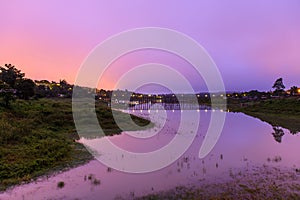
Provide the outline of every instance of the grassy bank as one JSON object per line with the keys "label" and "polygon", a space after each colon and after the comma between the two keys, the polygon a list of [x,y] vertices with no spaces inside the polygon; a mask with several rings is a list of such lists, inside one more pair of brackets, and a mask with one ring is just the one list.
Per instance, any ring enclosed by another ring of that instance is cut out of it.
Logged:
{"label": "grassy bank", "polygon": [[246,114],[260,119],[267,122],[272,125],[282,127],[288,129],[293,133],[300,132],[300,99],[295,97],[293,98],[274,99],[262,101],[254,103],[245,103],[241,106],[236,104],[228,104],[228,108],[232,111],[237,112],[242,112]]}
{"label": "grassy bank", "polygon": [[[9,186],[23,182],[29,181],[39,176],[58,170],[64,169],[84,163],[93,158],[82,145],[75,142],[78,137],[73,120],[71,99],[41,99],[39,100],[24,101],[20,100],[13,102],[10,109],[0,108],[0,190],[4,190]],[[111,135],[120,133],[121,131],[112,118],[111,110],[104,106],[97,104],[96,109],[97,117],[106,134]],[[133,116],[130,117],[139,125],[145,125],[150,124],[148,120],[143,119]],[[127,126],[127,130],[131,130],[131,126]],[[119,113],[121,116],[126,114]]]}

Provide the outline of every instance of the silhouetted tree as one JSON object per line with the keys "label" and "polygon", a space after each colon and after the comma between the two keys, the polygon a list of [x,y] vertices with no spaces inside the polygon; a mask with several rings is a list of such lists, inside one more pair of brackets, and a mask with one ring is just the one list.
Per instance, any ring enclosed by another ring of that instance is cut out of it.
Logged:
{"label": "silhouetted tree", "polygon": [[290,92],[291,96],[293,96],[298,93],[298,87],[296,86],[294,86],[290,88]]}
{"label": "silhouetted tree", "polygon": [[252,90],[248,92],[248,97],[250,97],[255,100],[260,99],[261,99],[261,98],[263,94],[264,93],[257,91],[259,90]]}
{"label": "silhouetted tree", "polygon": [[28,99],[34,95],[35,87],[35,83],[30,79],[26,79],[24,78],[25,74],[23,73],[14,66],[10,64],[5,64],[5,66],[4,67],[0,66],[0,77],[1,85],[0,87],[1,91],[1,96],[4,102],[4,106],[8,107],[11,100],[14,99],[15,95],[16,95],[20,98],[24,99]]}
{"label": "silhouetted tree", "polygon": [[27,100],[31,97],[34,96],[35,92],[35,83],[30,79],[24,79],[17,81],[16,85],[17,93],[18,97],[23,99]]}
{"label": "silhouetted tree", "polygon": [[5,66],[4,67],[0,66],[0,80],[1,80],[5,83],[9,85],[11,88],[15,88],[16,84],[16,83],[18,80],[22,80],[25,75],[25,74],[20,71],[22,70],[19,70],[14,66],[10,64],[5,64]]}
{"label": "silhouetted tree", "polygon": [[9,107],[10,105],[10,101],[13,100],[14,100],[16,91],[15,89],[16,85],[16,82],[23,79],[24,75],[24,73],[23,73],[14,66],[10,64],[5,64],[4,67],[0,66],[0,96],[3,102],[3,106],[5,107]]}
{"label": "silhouetted tree", "polygon": [[50,97],[51,95],[50,86],[50,82],[47,80],[35,80],[36,87],[35,90],[35,94],[37,98]]}
{"label": "silhouetted tree", "polygon": [[68,81],[65,80],[60,80],[59,85],[59,94],[64,95],[66,97],[71,97],[72,95],[73,86],[66,82]]}
{"label": "silhouetted tree", "polygon": [[272,88],[276,88],[275,89],[274,93],[278,95],[278,96],[282,94],[284,91],[285,87],[283,83],[283,79],[281,78],[280,78],[276,80]]}
{"label": "silhouetted tree", "polygon": [[15,99],[14,96],[14,89],[13,89],[6,83],[0,80],[0,98],[2,99],[3,103],[2,103],[4,107],[9,108],[10,106],[10,102]]}

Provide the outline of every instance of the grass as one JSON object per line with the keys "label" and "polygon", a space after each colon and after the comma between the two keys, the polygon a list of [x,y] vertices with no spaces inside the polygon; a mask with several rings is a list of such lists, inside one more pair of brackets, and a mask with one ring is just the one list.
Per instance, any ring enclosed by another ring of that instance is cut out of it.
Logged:
{"label": "grass", "polygon": [[273,99],[249,104],[245,103],[243,107],[237,106],[233,104],[228,104],[229,110],[237,112],[242,112],[246,114],[260,119],[274,126],[279,126],[290,130],[292,134],[300,132],[300,102],[299,98],[283,98],[281,99]]}
{"label": "grass", "polygon": [[[93,158],[83,145],[75,142],[78,137],[73,120],[71,99],[41,99],[28,101],[18,100],[13,102],[11,108],[7,109],[0,107],[0,190],[4,190],[13,185],[31,181],[39,176],[49,174],[55,171],[70,168],[84,163]],[[99,122],[104,129],[107,135],[120,134],[121,130],[116,124],[112,117],[111,110],[104,106],[96,105],[96,111]],[[142,119],[131,115],[134,122],[140,125],[146,125],[150,123],[148,120]],[[127,130],[131,130],[131,126],[127,126]],[[126,115],[123,113],[118,113],[120,115]]]}

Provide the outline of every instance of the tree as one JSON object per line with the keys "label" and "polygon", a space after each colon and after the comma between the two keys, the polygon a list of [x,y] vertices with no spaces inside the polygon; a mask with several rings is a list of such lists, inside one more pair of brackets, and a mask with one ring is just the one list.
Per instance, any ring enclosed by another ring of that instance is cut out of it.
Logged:
{"label": "tree", "polygon": [[257,90],[252,90],[248,92],[248,96],[254,99],[260,99],[262,95],[262,93]]}
{"label": "tree", "polygon": [[3,106],[7,108],[11,107],[10,106],[10,102],[15,99],[14,96],[14,89],[13,89],[6,83],[0,80],[0,97],[2,98],[3,102]]}
{"label": "tree", "polygon": [[18,80],[22,80],[25,75],[25,74],[20,71],[22,70],[19,70],[14,66],[10,64],[5,64],[5,66],[4,67],[0,66],[0,80],[1,80],[5,83],[9,85],[11,88],[15,89],[16,83]]}
{"label": "tree", "polygon": [[296,86],[294,86],[290,88],[290,92],[291,96],[293,96],[297,94],[298,92],[298,87]]}
{"label": "tree", "polygon": [[31,97],[34,96],[35,92],[35,83],[30,79],[22,79],[20,80],[16,83],[16,85],[17,93],[18,97],[23,99],[28,100],[30,96]]}
{"label": "tree", "polygon": [[285,87],[283,83],[283,79],[282,78],[278,78],[275,82],[272,88],[276,88],[275,89],[274,93],[278,95],[278,96],[284,92]]}
{"label": "tree", "polygon": [[15,94],[16,95],[20,98],[27,99],[32,96],[34,95],[35,85],[35,83],[30,79],[26,79],[24,78],[25,74],[23,73],[14,66],[10,64],[5,64],[5,66],[4,67],[0,66],[0,79],[1,83],[0,87],[1,91],[1,96],[4,101],[4,106],[9,108],[9,104],[12,99],[14,99]]}
{"label": "tree", "polygon": [[66,80],[60,80],[59,85],[60,85],[59,90],[60,88],[60,92],[58,92],[66,97],[71,97],[72,95],[72,88],[73,86],[69,84]]}
{"label": "tree", "polygon": [[15,91],[16,83],[17,81],[22,80],[25,74],[23,73],[12,65],[10,64],[5,64],[4,67],[0,66],[0,95],[3,101],[4,108],[5,107],[10,107],[10,103],[15,97],[16,89]]}
{"label": "tree", "polygon": [[35,93],[36,97],[41,98],[45,97],[49,97],[51,96],[50,85],[51,83],[47,80],[35,80],[36,87],[35,89]]}

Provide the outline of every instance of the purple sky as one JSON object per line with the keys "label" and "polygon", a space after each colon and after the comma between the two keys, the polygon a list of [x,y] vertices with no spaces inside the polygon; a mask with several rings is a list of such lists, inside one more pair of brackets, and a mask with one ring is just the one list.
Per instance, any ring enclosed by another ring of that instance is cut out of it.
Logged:
{"label": "purple sky", "polygon": [[[70,82],[74,81],[80,65],[94,47],[111,35],[133,28],[151,26],[169,28],[185,33],[200,43],[209,53],[219,68],[224,80],[227,90],[248,90],[252,89],[269,90],[276,78],[283,77],[287,87],[294,85],[300,85],[300,0],[282,0],[226,1],[217,1],[213,0],[205,1],[182,1],[178,3],[172,0],[168,1],[141,1],[137,0],[129,1],[75,1],[67,0],[63,1],[57,0],[45,1],[35,0],[22,1],[12,0],[0,2],[0,45],[0,66],[10,62],[26,73],[27,77],[34,79],[42,79],[57,80],[64,78]],[[206,87],[192,75],[189,66],[181,65],[196,90],[202,90]],[[149,58],[144,51],[145,56],[138,56],[124,59],[139,60],[132,63],[153,62],[155,57]],[[120,70],[126,72],[125,63],[121,63],[109,74],[118,74]],[[103,88],[110,88],[115,84],[111,80],[103,83]],[[161,61],[165,55],[161,55],[157,62]]]}

